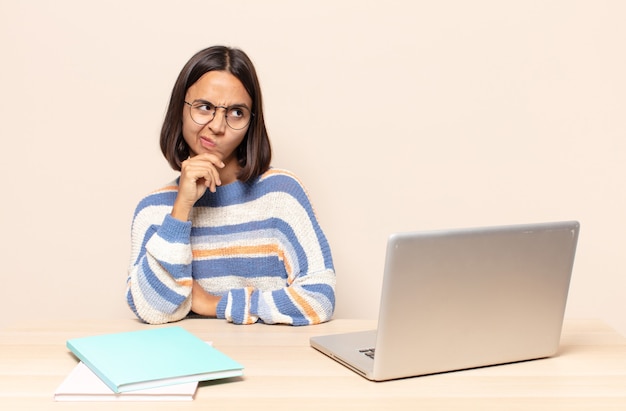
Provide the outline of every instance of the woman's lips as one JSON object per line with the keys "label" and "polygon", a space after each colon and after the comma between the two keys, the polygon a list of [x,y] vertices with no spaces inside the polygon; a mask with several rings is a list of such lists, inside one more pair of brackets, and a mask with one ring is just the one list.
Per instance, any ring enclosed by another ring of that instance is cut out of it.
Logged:
{"label": "woman's lips", "polygon": [[215,147],[216,146],[215,142],[207,138],[203,137],[201,137],[200,140],[201,144],[204,148],[211,149]]}

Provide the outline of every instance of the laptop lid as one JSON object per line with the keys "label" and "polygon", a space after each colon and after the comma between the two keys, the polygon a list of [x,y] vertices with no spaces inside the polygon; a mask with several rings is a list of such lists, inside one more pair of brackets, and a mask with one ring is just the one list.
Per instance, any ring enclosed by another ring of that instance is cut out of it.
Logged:
{"label": "laptop lid", "polygon": [[[546,357],[555,354],[558,348],[579,230],[578,221],[561,222],[392,234],[388,240],[377,332],[311,337],[311,345],[369,379],[379,381]],[[375,341],[375,359],[355,355]],[[370,338],[361,343],[357,338]]]}

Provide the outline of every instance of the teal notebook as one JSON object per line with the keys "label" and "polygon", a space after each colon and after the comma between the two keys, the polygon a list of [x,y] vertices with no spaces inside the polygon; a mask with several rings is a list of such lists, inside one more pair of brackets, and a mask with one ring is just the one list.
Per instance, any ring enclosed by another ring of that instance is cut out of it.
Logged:
{"label": "teal notebook", "polygon": [[179,326],[91,336],[67,340],[67,347],[115,392],[125,392],[174,384],[234,377],[243,375],[243,366],[226,355]]}

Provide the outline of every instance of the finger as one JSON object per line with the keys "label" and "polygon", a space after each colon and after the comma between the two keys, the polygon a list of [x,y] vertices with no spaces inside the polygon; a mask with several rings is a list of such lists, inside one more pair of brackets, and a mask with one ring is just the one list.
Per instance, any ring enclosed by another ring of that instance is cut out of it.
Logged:
{"label": "finger", "polygon": [[223,168],[225,165],[219,156],[216,155],[211,153],[202,153],[193,157],[193,159],[199,162],[207,162],[218,168]]}
{"label": "finger", "polygon": [[221,186],[221,182],[218,171],[214,167],[210,167],[209,169],[204,170],[203,178],[204,184],[211,192],[215,193],[217,186]]}
{"label": "finger", "polygon": [[216,191],[216,186],[217,188],[216,182],[212,179],[206,179],[205,177],[204,181],[204,185],[207,187],[210,192],[215,193]]}
{"label": "finger", "polygon": [[215,190],[216,186],[221,186],[221,181],[219,173],[215,168],[216,167],[211,166],[203,170],[204,171],[203,175],[205,182],[205,186],[209,187],[213,193]]}

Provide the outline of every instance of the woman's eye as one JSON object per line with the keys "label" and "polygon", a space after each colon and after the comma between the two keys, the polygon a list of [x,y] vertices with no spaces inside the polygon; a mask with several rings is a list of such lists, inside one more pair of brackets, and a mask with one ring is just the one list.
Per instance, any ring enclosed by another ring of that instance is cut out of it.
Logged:
{"label": "woman's eye", "polygon": [[244,116],[244,112],[243,109],[236,107],[235,108],[231,108],[228,115],[232,117],[234,117],[239,118]]}
{"label": "woman's eye", "polygon": [[198,110],[201,111],[211,111],[213,110],[213,106],[210,104],[198,104],[194,107]]}

